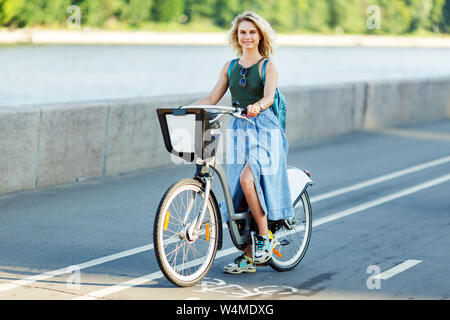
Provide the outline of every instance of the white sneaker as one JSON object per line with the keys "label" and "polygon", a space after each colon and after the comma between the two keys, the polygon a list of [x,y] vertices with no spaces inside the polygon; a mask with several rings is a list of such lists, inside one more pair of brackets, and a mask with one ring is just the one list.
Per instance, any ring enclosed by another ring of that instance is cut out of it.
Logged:
{"label": "white sneaker", "polygon": [[255,250],[254,254],[253,261],[256,264],[262,264],[266,262],[272,258],[272,251],[275,244],[272,233],[268,236],[256,235],[255,240]]}
{"label": "white sneaker", "polygon": [[226,273],[237,274],[245,272],[249,273],[250,272],[256,272],[256,268],[254,263],[251,258],[247,256],[243,254],[234,260],[234,262],[229,264],[224,267],[224,272]]}

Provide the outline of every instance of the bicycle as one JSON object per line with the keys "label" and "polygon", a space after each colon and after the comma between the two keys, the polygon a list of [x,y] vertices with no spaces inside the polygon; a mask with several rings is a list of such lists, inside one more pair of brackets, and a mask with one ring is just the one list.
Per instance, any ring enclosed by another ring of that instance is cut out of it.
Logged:
{"label": "bicycle", "polygon": [[[233,106],[182,106],[178,108],[156,109],[166,149],[172,154],[196,165],[195,177],[183,179],[175,183],[166,191],[159,204],[155,218],[153,234],[155,255],[159,266],[165,277],[174,284],[181,287],[193,286],[202,280],[210,270],[218,250],[222,250],[223,228],[228,228],[233,244],[237,249],[242,250],[253,241],[255,226],[250,210],[235,212],[227,177],[221,164],[216,162],[216,147],[220,137],[219,132],[213,130],[221,128],[222,122],[218,120],[226,114],[253,122],[245,116],[246,109],[233,104]],[[312,228],[312,211],[307,188],[313,184],[308,171],[288,166],[288,175],[295,216],[289,219],[276,221],[268,221],[269,230],[273,233],[276,243],[272,257],[266,264],[278,271],[288,271],[296,267],[304,256],[309,245]],[[221,213],[217,199],[212,189],[214,174],[218,176],[223,190],[228,216],[227,224],[223,226]]]}

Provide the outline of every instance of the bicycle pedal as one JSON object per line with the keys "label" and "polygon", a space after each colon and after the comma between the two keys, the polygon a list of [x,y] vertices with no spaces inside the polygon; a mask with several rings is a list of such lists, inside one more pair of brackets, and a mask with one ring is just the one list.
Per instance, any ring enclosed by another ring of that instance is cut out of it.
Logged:
{"label": "bicycle pedal", "polygon": [[258,264],[255,265],[257,266],[268,266],[271,259],[272,259],[271,256],[268,260],[262,263]]}
{"label": "bicycle pedal", "polygon": [[266,262],[265,262],[261,264],[256,264],[256,266],[260,267],[267,266],[268,265],[268,261]]}

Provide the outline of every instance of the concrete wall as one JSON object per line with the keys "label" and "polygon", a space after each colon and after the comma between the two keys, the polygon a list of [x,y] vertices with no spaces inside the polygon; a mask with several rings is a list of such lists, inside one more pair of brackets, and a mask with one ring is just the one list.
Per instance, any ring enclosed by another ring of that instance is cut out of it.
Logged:
{"label": "concrete wall", "polygon": [[[155,168],[171,164],[171,158],[164,146],[155,110],[159,107],[165,108],[186,105],[198,99],[202,96],[173,96],[156,98],[25,106],[10,108],[0,108],[0,194],[24,190],[33,190],[43,187],[143,169]],[[450,118],[450,79],[421,80],[362,83],[308,87],[294,87],[280,88],[287,100],[287,136],[291,147],[306,145],[325,138],[357,130],[391,126]],[[230,98],[228,93],[219,104],[230,105]],[[225,128],[229,121],[224,121]]]}

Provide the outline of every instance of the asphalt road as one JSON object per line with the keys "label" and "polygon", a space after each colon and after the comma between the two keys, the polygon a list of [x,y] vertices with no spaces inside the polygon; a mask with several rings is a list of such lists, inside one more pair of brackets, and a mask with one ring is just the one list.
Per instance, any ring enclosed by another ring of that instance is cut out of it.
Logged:
{"label": "asphalt road", "polygon": [[304,260],[292,271],[282,273],[260,266],[254,274],[228,275],[223,273],[223,266],[236,257],[226,230],[224,246],[207,277],[199,286],[188,288],[175,288],[159,271],[154,255],[152,240],[154,215],[160,199],[170,185],[181,178],[193,176],[193,168],[189,166],[176,166],[151,172],[142,172],[88,181],[31,192],[16,193],[0,197],[0,299],[315,299],[450,299],[450,253],[450,119],[436,122],[373,132],[361,131],[334,138],[314,145],[289,151],[288,164],[309,170],[315,183],[309,190],[312,201],[314,225],[310,246]]}

